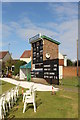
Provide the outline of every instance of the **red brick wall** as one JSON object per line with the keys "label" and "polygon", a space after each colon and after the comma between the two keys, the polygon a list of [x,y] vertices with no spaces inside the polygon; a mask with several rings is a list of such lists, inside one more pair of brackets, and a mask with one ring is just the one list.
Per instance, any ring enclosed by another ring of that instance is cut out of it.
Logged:
{"label": "red brick wall", "polygon": [[[77,67],[63,67],[63,77],[68,77],[77,76]],[[80,66],[79,68],[79,77],[80,75]]]}
{"label": "red brick wall", "polygon": [[54,59],[58,58],[58,45],[48,40],[44,39],[44,40],[43,44],[44,42],[43,47],[43,61],[46,60],[46,53],[49,53],[50,55],[50,59]]}
{"label": "red brick wall", "polygon": [[78,76],[80,76],[80,68],[79,66],[78,72]]}
{"label": "red brick wall", "polygon": [[59,59],[59,66],[64,66],[64,59]]}

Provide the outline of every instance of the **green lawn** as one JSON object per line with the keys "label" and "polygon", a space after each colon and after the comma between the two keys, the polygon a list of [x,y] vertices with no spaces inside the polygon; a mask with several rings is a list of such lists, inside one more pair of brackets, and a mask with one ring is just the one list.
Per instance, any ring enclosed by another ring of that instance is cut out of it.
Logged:
{"label": "green lawn", "polygon": [[[22,100],[21,89],[20,90],[20,95],[19,99],[17,103],[18,104],[14,106],[10,111],[7,116],[8,119],[15,118],[78,118],[78,79],[75,77],[71,78],[66,78],[62,80],[62,85],[59,86],[60,90],[60,91],[55,94],[57,95],[51,95],[51,92],[36,92],[37,95],[36,96],[37,111],[35,114],[33,111],[33,107],[32,105],[28,105],[28,106],[25,113],[24,114],[22,113],[23,109],[23,104]],[[6,84],[5,85],[6,87]]]}
{"label": "green lawn", "polygon": [[7,82],[3,81],[0,80],[0,94],[1,94],[5,92],[15,86],[16,85],[11,84]]}

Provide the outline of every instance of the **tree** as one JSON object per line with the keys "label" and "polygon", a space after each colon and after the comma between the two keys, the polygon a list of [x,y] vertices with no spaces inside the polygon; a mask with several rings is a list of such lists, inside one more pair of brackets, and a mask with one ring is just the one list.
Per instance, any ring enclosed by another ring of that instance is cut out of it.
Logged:
{"label": "tree", "polygon": [[69,59],[67,59],[67,66],[73,66],[73,62]]}
{"label": "tree", "polygon": [[1,61],[3,62],[0,62],[0,68],[1,66],[0,70],[2,73],[3,74],[7,73],[6,72],[6,69],[5,62]]}
{"label": "tree", "polygon": [[25,63],[26,65],[26,62],[18,60],[15,64],[14,67],[15,67],[14,70],[14,75],[20,74],[19,73],[20,66],[24,65]]}
{"label": "tree", "polygon": [[[77,61],[75,61],[74,66],[77,66]],[[80,60],[78,60],[78,66],[80,66]]]}
{"label": "tree", "polygon": [[12,60],[10,59],[6,62],[6,66],[9,68],[13,67],[12,66]]}
{"label": "tree", "polygon": [[2,70],[5,71],[6,67],[5,62],[2,62]]}

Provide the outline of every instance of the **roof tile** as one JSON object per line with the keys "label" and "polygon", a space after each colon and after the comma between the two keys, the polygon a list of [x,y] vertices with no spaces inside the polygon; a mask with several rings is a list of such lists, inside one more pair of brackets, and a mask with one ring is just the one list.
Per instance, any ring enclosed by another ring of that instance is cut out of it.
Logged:
{"label": "roof tile", "polygon": [[21,56],[20,58],[30,58],[31,56],[31,50],[25,50]]}
{"label": "roof tile", "polygon": [[9,54],[9,51],[0,51],[0,59],[3,59],[8,52]]}

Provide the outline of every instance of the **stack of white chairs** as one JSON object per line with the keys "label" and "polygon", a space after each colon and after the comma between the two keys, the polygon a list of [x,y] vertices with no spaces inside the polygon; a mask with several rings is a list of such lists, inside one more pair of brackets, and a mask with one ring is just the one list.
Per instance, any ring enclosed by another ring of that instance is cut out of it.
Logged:
{"label": "stack of white chairs", "polygon": [[0,119],[4,119],[4,117],[6,114],[6,112],[10,111],[8,110],[12,108],[15,102],[16,102],[19,95],[19,85],[15,87],[8,91],[4,94],[1,95],[0,100]]}
{"label": "stack of white chairs", "polygon": [[36,104],[35,100],[36,94],[35,95],[36,88],[34,88],[33,84],[30,88],[30,90],[26,91],[27,92],[23,94],[23,100],[24,104],[23,113],[24,113],[26,109],[26,105],[30,103],[31,104],[32,103],[34,107],[34,112],[36,112]]}
{"label": "stack of white chairs", "polygon": [[34,85],[32,85],[28,91],[27,89],[25,93],[23,93],[23,103],[25,100],[26,95],[27,96],[31,96],[33,89]]}

